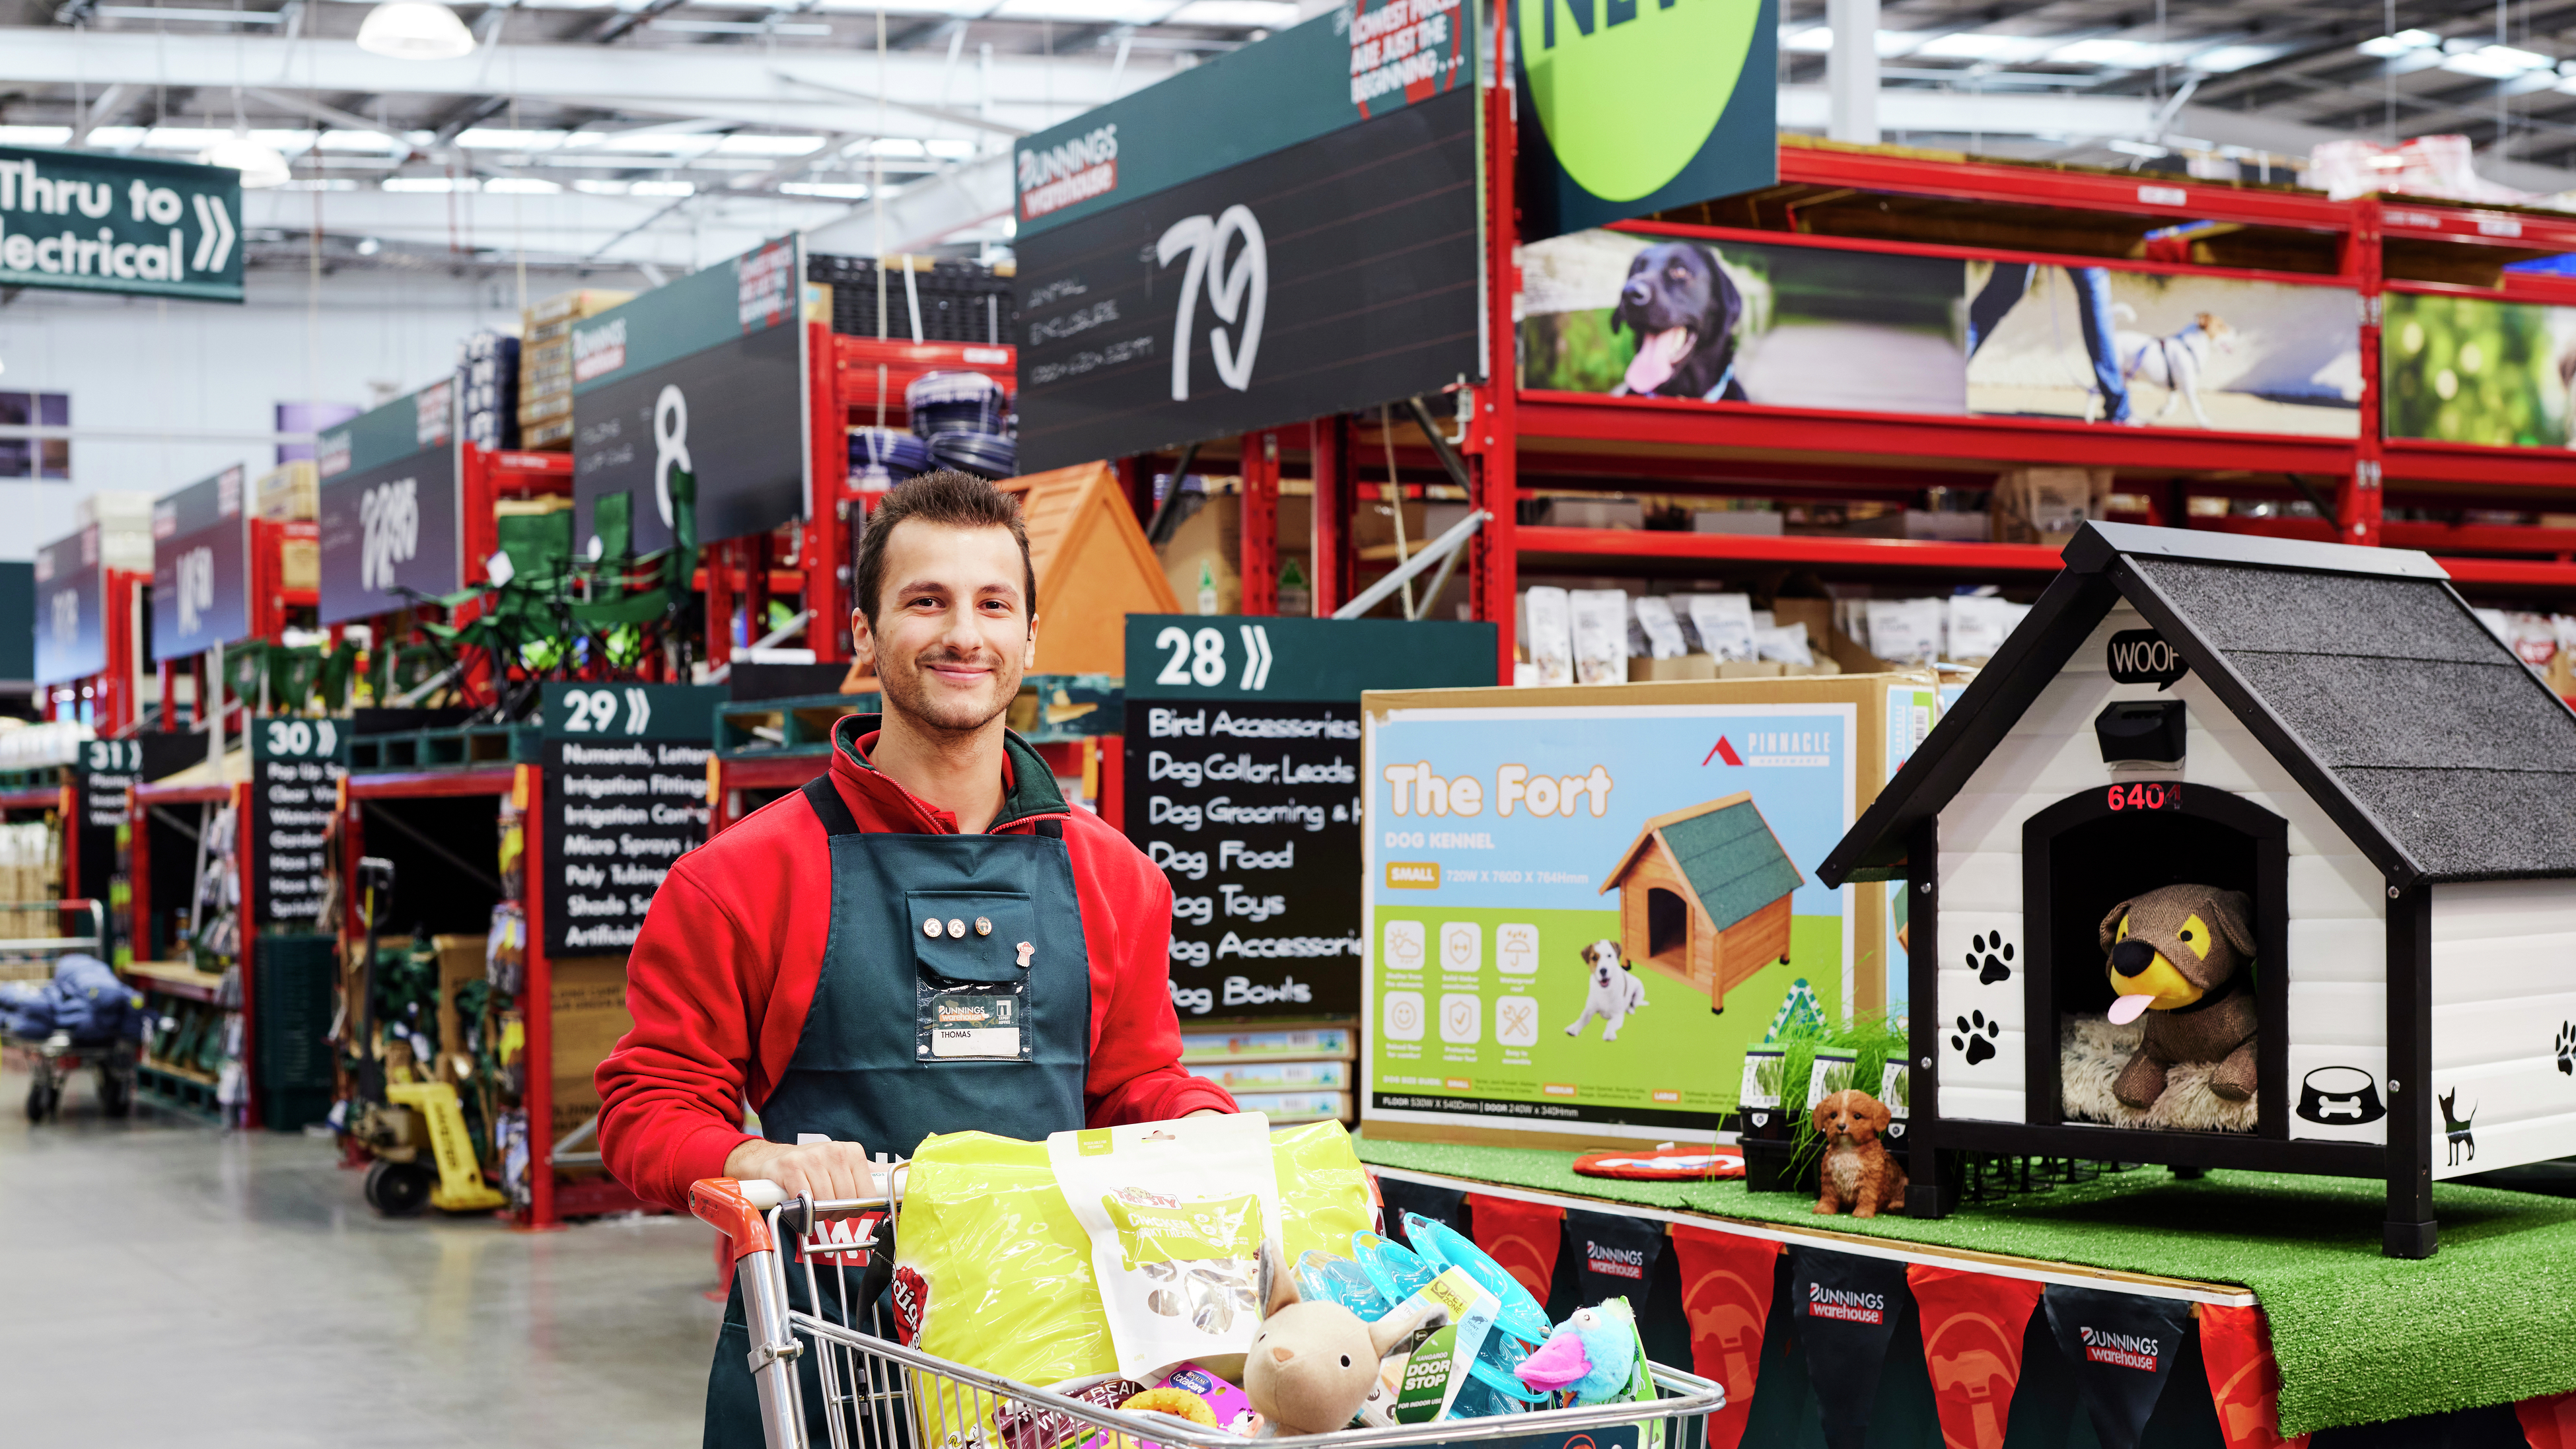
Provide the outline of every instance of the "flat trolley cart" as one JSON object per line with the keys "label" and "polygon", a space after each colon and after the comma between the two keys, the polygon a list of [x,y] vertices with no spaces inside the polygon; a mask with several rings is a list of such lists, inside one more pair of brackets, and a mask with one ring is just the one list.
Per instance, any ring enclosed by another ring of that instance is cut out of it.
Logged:
{"label": "flat trolley cart", "polygon": [[[51,1032],[30,1036],[0,1033],[0,1046],[28,1063],[32,1080],[25,1106],[30,1122],[42,1122],[58,1114],[65,1085],[84,1068],[95,1068],[100,1105],[106,1116],[122,1118],[132,1113],[139,1050],[135,1041],[123,1031],[105,1042],[75,1043],[67,1033]],[[51,963],[71,951],[101,952],[106,938],[104,901],[93,898],[50,902],[57,912],[83,912],[89,917],[90,934],[84,936],[0,938],[0,980],[33,980],[51,977]],[[13,911],[25,911],[48,903],[12,903]]]}
{"label": "flat trolley cart", "polygon": [[[1251,1441],[1166,1414],[1123,1412],[958,1364],[790,1306],[788,1272],[803,1274],[807,1303],[821,1303],[827,1283],[842,1304],[883,1241],[874,1224],[899,1210],[899,1182],[882,1161],[879,1176],[897,1181],[896,1196],[820,1202],[787,1198],[774,1182],[706,1179],[691,1186],[692,1211],[731,1239],[765,1441],[775,1449],[1078,1449],[1243,1449]],[[1298,1449],[1414,1449],[1418,1446],[1489,1442],[1512,1449],[1579,1449],[1583,1445],[1708,1449],[1707,1417],[1727,1404],[1720,1384],[1649,1362],[1658,1399],[1261,1440]],[[809,1401],[823,1405],[825,1433],[818,1439],[806,1419]],[[792,1268],[779,1244],[792,1241],[799,1251]],[[800,1366],[820,1393],[809,1397],[799,1379]],[[1614,1434],[1624,1426],[1640,1426],[1634,1438]]]}

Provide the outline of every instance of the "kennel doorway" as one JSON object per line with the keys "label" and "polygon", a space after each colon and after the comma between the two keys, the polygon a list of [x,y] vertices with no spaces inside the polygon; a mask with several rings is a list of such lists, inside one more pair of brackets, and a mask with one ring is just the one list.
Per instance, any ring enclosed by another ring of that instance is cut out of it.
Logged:
{"label": "kennel doorway", "polygon": [[1647,896],[1649,959],[1668,970],[1687,975],[1689,971],[1689,907],[1677,893],[1658,887],[1650,887]]}
{"label": "kennel doorway", "polygon": [[2098,936],[2100,921],[2113,905],[2130,895],[2174,884],[2197,883],[2245,892],[2251,898],[2257,941],[2253,982],[2258,1013],[2256,1138],[2285,1142],[2288,1132],[2287,960],[2287,821],[2227,791],[2164,781],[2179,802],[2160,809],[2135,808],[2128,784],[2095,788],[2064,799],[2032,816],[2024,827],[2023,894],[2027,938],[2025,1072],[2028,1121],[2048,1125],[2068,1123],[2061,1088],[2061,1013],[2102,1014],[2114,1001]]}

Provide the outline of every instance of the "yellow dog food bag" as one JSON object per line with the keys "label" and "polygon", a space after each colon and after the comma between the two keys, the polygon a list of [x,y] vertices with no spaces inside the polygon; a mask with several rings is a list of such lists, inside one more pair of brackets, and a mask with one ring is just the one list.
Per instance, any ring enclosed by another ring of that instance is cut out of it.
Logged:
{"label": "yellow dog food bag", "polygon": [[[1045,1145],[972,1132],[928,1137],[912,1157],[896,1235],[895,1307],[901,1334],[924,1352],[1039,1387],[1117,1371],[1118,1361],[1092,1269],[1092,1244],[1058,1186]],[[1271,1134],[1286,1261],[1312,1248],[1345,1253],[1352,1232],[1376,1227],[1364,1173],[1342,1124],[1327,1120]]]}

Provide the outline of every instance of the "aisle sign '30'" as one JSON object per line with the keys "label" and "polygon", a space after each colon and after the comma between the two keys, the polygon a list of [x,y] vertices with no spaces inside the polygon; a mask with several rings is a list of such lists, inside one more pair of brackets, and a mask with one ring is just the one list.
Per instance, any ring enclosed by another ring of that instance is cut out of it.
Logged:
{"label": "aisle sign '30'", "polygon": [[272,718],[259,722],[255,738],[260,747],[257,753],[264,759],[330,759],[336,755],[339,743],[338,725],[327,719]]}

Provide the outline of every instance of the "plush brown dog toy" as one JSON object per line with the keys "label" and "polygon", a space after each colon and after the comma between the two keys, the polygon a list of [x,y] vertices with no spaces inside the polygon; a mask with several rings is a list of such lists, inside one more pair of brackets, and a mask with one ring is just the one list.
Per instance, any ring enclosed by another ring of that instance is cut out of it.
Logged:
{"label": "plush brown dog toy", "polygon": [[1814,1212],[1820,1215],[1837,1214],[1848,1200],[1856,1218],[1873,1218],[1880,1210],[1901,1211],[1908,1182],[1906,1175],[1878,1137],[1893,1119],[1889,1108],[1868,1094],[1853,1088],[1829,1094],[1814,1108],[1813,1122],[1826,1145],[1820,1176],[1820,1195]]}
{"label": "plush brown dog toy", "polygon": [[2111,1022],[2123,1025],[2148,1015],[2141,1048],[2113,1084],[2114,1095],[2124,1104],[2139,1109],[2151,1107],[2165,1090],[2169,1065],[2185,1062],[2217,1063],[2208,1081],[2214,1094],[2241,1102],[2256,1090],[2257,1005],[2242,973],[2255,954],[2255,939],[2247,894],[2196,884],[2177,884],[2139,895],[2114,905],[2101,921],[2099,939],[2108,956],[2108,978],[2119,999],[2109,1012]]}

